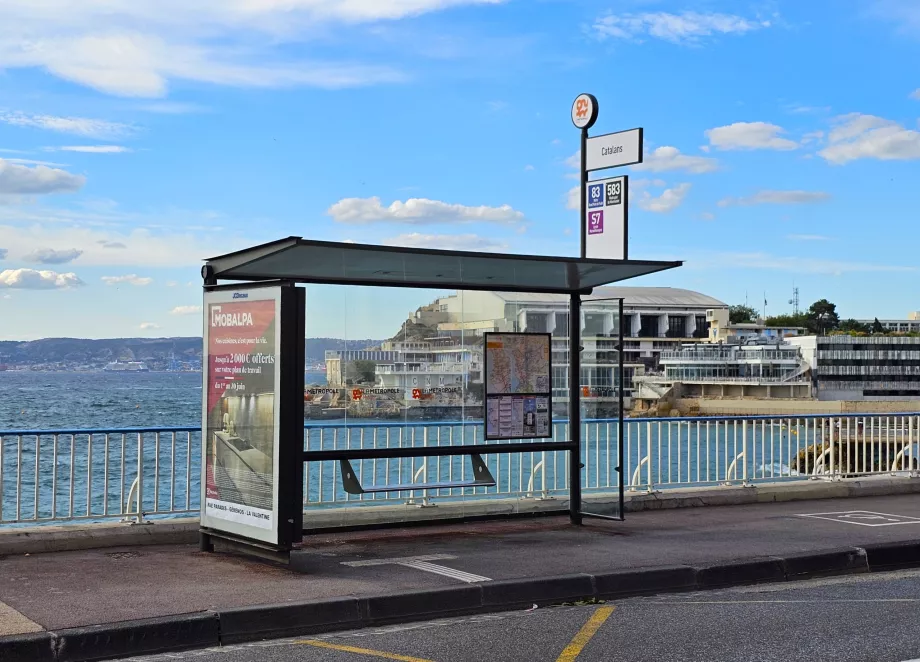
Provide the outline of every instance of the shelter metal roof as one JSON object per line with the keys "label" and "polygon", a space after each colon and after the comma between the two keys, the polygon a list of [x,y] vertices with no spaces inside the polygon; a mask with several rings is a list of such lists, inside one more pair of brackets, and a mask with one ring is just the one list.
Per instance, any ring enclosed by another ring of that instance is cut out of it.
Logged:
{"label": "shelter metal roof", "polygon": [[209,259],[205,263],[213,269],[213,276],[219,280],[290,280],[306,283],[522,292],[571,293],[681,266],[682,262],[582,259],[566,257],[466,252],[316,241],[291,237]]}
{"label": "shelter metal roof", "polygon": [[[713,308],[728,308],[727,304],[705,294],[685,289],[665,287],[648,287],[621,286],[617,287],[597,287],[592,294],[584,298],[584,304],[588,304],[593,300],[624,299],[624,306],[643,307],[698,308],[702,309]],[[566,297],[542,294],[512,293],[495,293],[509,303],[567,303]]]}

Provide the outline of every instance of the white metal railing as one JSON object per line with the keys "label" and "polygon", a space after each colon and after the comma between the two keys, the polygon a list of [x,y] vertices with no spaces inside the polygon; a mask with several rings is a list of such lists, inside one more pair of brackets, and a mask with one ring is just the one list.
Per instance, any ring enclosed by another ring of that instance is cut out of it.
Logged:
{"label": "white metal railing", "polygon": [[[622,473],[628,490],[649,492],[669,488],[822,479],[875,475],[916,477],[920,468],[920,413],[896,414],[625,419]],[[139,523],[158,517],[194,514],[199,511],[201,438],[197,427],[110,430],[0,431],[0,524],[42,523],[119,518]],[[496,486],[352,495],[343,491],[337,462],[307,463],[304,474],[304,508],[346,507],[363,503],[411,502],[425,505],[442,500],[513,498],[551,499],[568,495],[568,453],[560,451],[485,456]],[[304,431],[304,449],[413,448],[483,444],[481,422],[363,422],[355,424],[308,423]],[[423,457],[353,461],[353,466],[362,485],[462,481],[468,477],[469,463],[464,457]],[[584,492],[615,493],[619,482],[618,422],[591,418],[582,424]],[[566,421],[554,423],[555,441],[569,439]]]}

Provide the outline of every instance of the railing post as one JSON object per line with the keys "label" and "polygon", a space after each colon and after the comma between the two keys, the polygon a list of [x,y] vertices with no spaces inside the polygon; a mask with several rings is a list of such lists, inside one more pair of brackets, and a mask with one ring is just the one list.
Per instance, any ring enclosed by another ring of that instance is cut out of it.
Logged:
{"label": "railing post", "polygon": [[652,460],[652,441],[651,436],[652,426],[650,421],[647,424],[646,454],[647,464],[646,468],[647,480],[647,493],[654,493],[653,483]]}
{"label": "railing post", "polygon": [[143,487],[144,481],[143,468],[144,464],[143,459],[143,433],[138,432],[137,437],[137,510],[135,520],[132,524],[145,524],[143,517]]}
{"label": "railing post", "polygon": [[750,487],[751,485],[748,479],[748,467],[747,463],[748,451],[748,420],[742,420],[742,451],[741,455],[742,469],[742,487]]}
{"label": "railing post", "polygon": [[829,433],[830,467],[830,478],[832,481],[836,479],[836,473],[837,469],[836,462],[836,444],[835,425],[835,421],[833,417],[830,417],[829,422]]}

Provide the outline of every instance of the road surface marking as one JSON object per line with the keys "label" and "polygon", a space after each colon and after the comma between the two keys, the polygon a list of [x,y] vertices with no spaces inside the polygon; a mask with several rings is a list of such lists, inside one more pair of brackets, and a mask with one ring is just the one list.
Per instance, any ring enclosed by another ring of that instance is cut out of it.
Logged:
{"label": "road surface marking", "polygon": [[363,567],[385,565],[398,565],[448,577],[467,583],[475,583],[492,581],[491,578],[462,571],[437,564],[431,563],[431,561],[456,559],[456,556],[444,554],[410,557],[403,557],[345,562],[341,564],[351,567]]}
{"label": "road surface marking", "polygon": [[556,660],[556,662],[573,662],[615,609],[614,607],[602,607],[597,609],[588,621],[576,635]]}
{"label": "road surface marking", "polygon": [[435,554],[431,555],[427,555],[407,557],[400,557],[344,562],[341,564],[351,567],[360,567],[381,565],[396,564],[407,562],[424,561],[452,560],[458,558],[454,555],[444,554]]}
{"label": "road surface marking", "polygon": [[39,632],[44,631],[43,627],[28,618],[18,611],[0,601],[0,636],[6,636]]}
{"label": "road surface marking", "polygon": [[414,561],[410,562],[404,562],[397,564],[399,565],[433,573],[453,578],[468,583],[475,583],[491,581],[490,578],[454,569],[424,561]]}
{"label": "road surface marking", "polygon": [[298,645],[304,645],[333,650],[358,654],[372,657],[376,657],[404,662],[432,662],[431,660],[395,654],[382,651],[373,650],[350,646],[330,643],[330,642],[315,640],[299,640],[292,643]]}
{"label": "road surface marking", "polygon": [[901,515],[879,513],[868,511],[845,511],[839,512],[804,514],[799,514],[795,516],[873,527],[914,524],[920,524],[920,518]]}

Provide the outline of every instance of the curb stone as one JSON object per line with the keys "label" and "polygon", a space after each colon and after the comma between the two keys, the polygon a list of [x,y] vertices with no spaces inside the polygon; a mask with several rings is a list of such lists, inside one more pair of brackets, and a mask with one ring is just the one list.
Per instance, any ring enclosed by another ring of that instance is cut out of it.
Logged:
{"label": "curb stone", "polygon": [[819,577],[920,567],[920,540],[827,550],[783,556],[739,560],[700,566],[671,566],[599,573],[517,579],[388,595],[343,598],[282,605],[266,605],[132,621],[0,638],[0,660],[7,662],[89,662],[131,655],[152,654],[359,628],[385,623],[408,622],[466,614],[514,609],[534,603],[547,606],[570,600],[606,599],[720,588],[769,582],[795,581]]}

